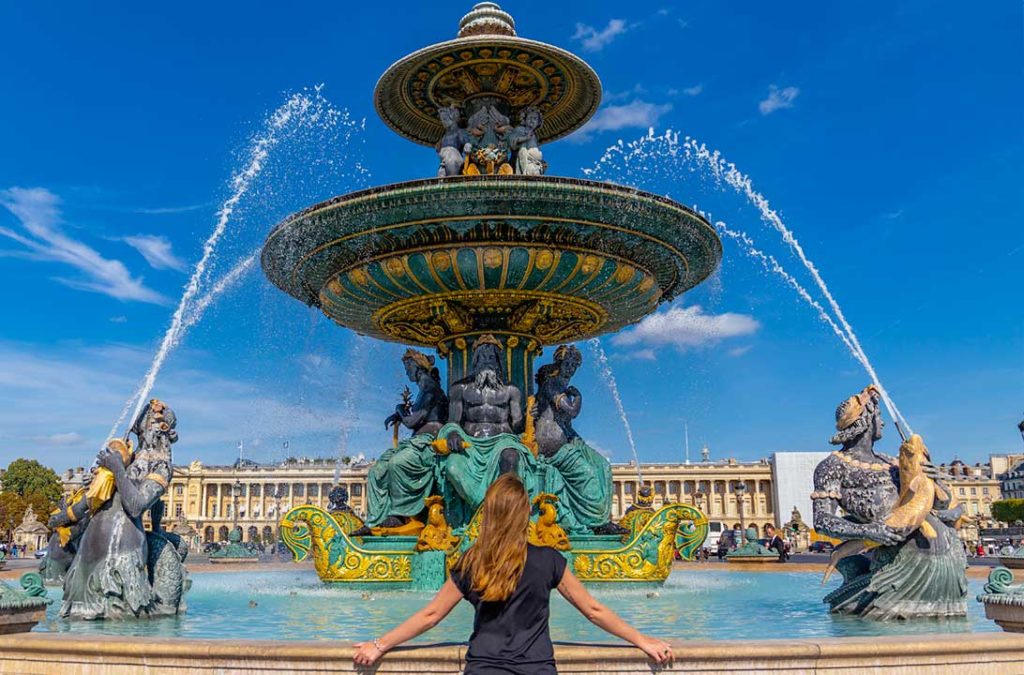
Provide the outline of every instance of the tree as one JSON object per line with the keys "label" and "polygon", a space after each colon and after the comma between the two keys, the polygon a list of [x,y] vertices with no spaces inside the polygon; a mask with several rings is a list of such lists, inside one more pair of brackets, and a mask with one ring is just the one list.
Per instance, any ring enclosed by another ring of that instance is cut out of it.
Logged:
{"label": "tree", "polygon": [[993,502],[991,506],[991,512],[994,519],[1012,525],[1019,520],[1024,520],[1024,499],[1006,499]]}
{"label": "tree", "polygon": [[21,496],[14,492],[0,492],[0,532],[3,532],[3,540],[10,540],[13,530],[21,522],[28,504]]}
{"label": "tree", "polygon": [[63,490],[62,484],[56,472],[42,465],[37,460],[15,459],[8,467],[3,477],[2,491],[7,492],[13,492],[23,497],[33,493],[38,493],[51,502],[56,503],[61,497]]}

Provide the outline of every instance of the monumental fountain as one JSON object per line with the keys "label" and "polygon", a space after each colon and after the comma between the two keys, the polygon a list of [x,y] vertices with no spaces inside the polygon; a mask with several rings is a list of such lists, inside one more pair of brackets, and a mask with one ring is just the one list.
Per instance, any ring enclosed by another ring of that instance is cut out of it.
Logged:
{"label": "monumental fountain", "polygon": [[[583,356],[569,343],[619,331],[697,285],[712,273],[721,259],[721,244],[711,225],[696,212],[667,198],[603,182],[549,176],[542,144],[568,135],[595,114],[602,91],[597,75],[581,58],[556,47],[517,36],[512,17],[492,3],[481,3],[462,19],[457,38],[426,47],[394,63],[379,80],[373,98],[382,121],[404,138],[437,149],[436,177],[379,187],[336,197],[291,216],[272,230],[262,250],[262,268],[276,286],[356,333],[434,351],[408,350],[402,360],[419,393],[405,396],[385,423],[395,427],[394,446],[382,454],[369,475],[369,512],[365,523],[349,528],[318,507],[299,506],[282,517],[282,536],[299,559],[311,555],[323,580],[427,588],[440,586],[447,569],[475,539],[475,513],[489,484],[502,472],[517,472],[534,502],[533,540],[555,544],[570,560],[577,575],[588,581],[664,581],[676,552],[689,559],[707,536],[707,518],[691,505],[670,504],[625,528],[611,521],[610,463],[576,434],[571,422],[581,411],[583,397],[570,381]],[[535,368],[545,348],[554,348],[552,362]],[[399,426],[412,430],[409,438],[398,440]],[[445,363],[446,382],[440,380],[438,361]]]}

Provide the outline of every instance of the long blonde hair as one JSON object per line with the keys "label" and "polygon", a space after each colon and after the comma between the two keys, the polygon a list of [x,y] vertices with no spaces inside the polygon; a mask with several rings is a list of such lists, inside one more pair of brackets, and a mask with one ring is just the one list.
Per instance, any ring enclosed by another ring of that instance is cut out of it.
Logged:
{"label": "long blonde hair", "polygon": [[456,571],[471,582],[471,587],[483,601],[505,601],[510,597],[519,581],[525,566],[530,509],[527,493],[521,481],[516,475],[507,473],[499,477],[488,489],[483,501],[479,536],[473,546],[468,549],[456,566]]}

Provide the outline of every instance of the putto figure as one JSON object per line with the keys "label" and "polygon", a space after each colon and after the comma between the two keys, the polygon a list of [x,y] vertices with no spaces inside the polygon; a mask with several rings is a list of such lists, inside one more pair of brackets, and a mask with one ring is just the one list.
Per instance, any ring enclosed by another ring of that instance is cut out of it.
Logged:
{"label": "putto figure", "polygon": [[520,124],[508,132],[506,139],[515,161],[515,173],[523,175],[542,175],[545,169],[545,165],[536,134],[537,130],[541,127],[543,120],[540,110],[531,105],[520,112]]}
{"label": "putto figure", "polygon": [[[836,412],[836,432],[830,443],[842,447],[816,466],[812,497],[815,530],[846,542],[838,548],[832,562],[843,575],[843,584],[824,598],[834,612],[884,620],[966,615],[966,557],[954,526],[962,514],[962,507],[956,505],[949,487],[940,479],[919,436],[913,436],[901,446],[899,462],[874,451],[874,444],[882,435],[883,424],[879,408],[880,392],[871,386],[840,404]],[[851,553],[874,548],[873,557]]]}
{"label": "putto figure", "polygon": [[503,345],[493,336],[488,334],[478,337],[474,345],[469,376],[450,386],[449,424],[438,431],[438,438],[449,454],[446,461],[445,501],[448,509],[448,521],[454,527],[465,525],[479,506],[489,485],[501,474],[509,472],[518,473],[532,496],[538,493],[539,483],[536,458],[517,436],[523,429],[522,395],[518,387],[506,382],[502,365]]}
{"label": "putto figure", "polygon": [[437,150],[440,162],[438,177],[461,175],[463,169],[464,161],[464,154],[470,151],[472,147],[472,138],[468,132],[460,126],[461,111],[457,106],[453,105],[438,109],[438,116],[445,130],[444,134],[437,146]]}
{"label": "putto figure", "polygon": [[417,385],[419,391],[411,406],[397,405],[394,413],[384,420],[386,428],[398,423],[412,430],[413,436],[384,452],[371,469],[368,476],[368,512],[365,529],[357,530],[357,534],[367,534],[372,527],[399,527],[423,511],[425,498],[439,491],[440,471],[439,458],[435,453],[432,443],[436,434],[447,419],[449,402],[440,384],[433,357],[409,348],[402,359],[409,380]]}
{"label": "putto figure", "polygon": [[568,383],[583,361],[579,348],[571,345],[561,345],[555,350],[553,363],[542,366],[536,373],[537,390],[535,411],[536,437],[542,465],[546,467],[544,491],[558,496],[559,524],[570,533],[622,534],[628,530],[611,523],[612,474],[609,461],[587,445],[572,426],[572,422],[580,413],[582,406],[582,395],[577,388]]}
{"label": "putto figure", "polygon": [[[175,414],[162,402],[154,398],[147,405],[132,429],[138,440],[138,451],[126,457],[111,447],[100,452],[96,465],[113,475],[113,492],[104,502],[93,501],[88,508],[95,509],[79,543],[77,552],[65,578],[61,616],[82,619],[118,619],[173,615],[185,610],[184,594],[189,585],[183,563],[187,549],[177,535],[161,531],[163,511],[160,499],[169,485],[171,473],[171,444],[177,441]],[[153,532],[143,530],[142,515],[150,510]]]}

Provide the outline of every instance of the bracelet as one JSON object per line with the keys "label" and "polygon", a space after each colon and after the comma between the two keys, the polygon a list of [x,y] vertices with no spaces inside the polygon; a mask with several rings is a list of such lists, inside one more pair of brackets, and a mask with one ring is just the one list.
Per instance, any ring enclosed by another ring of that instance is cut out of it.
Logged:
{"label": "bracelet", "polygon": [[378,640],[378,638],[373,638],[372,643],[377,650],[382,654],[384,654],[386,650],[381,646]]}

